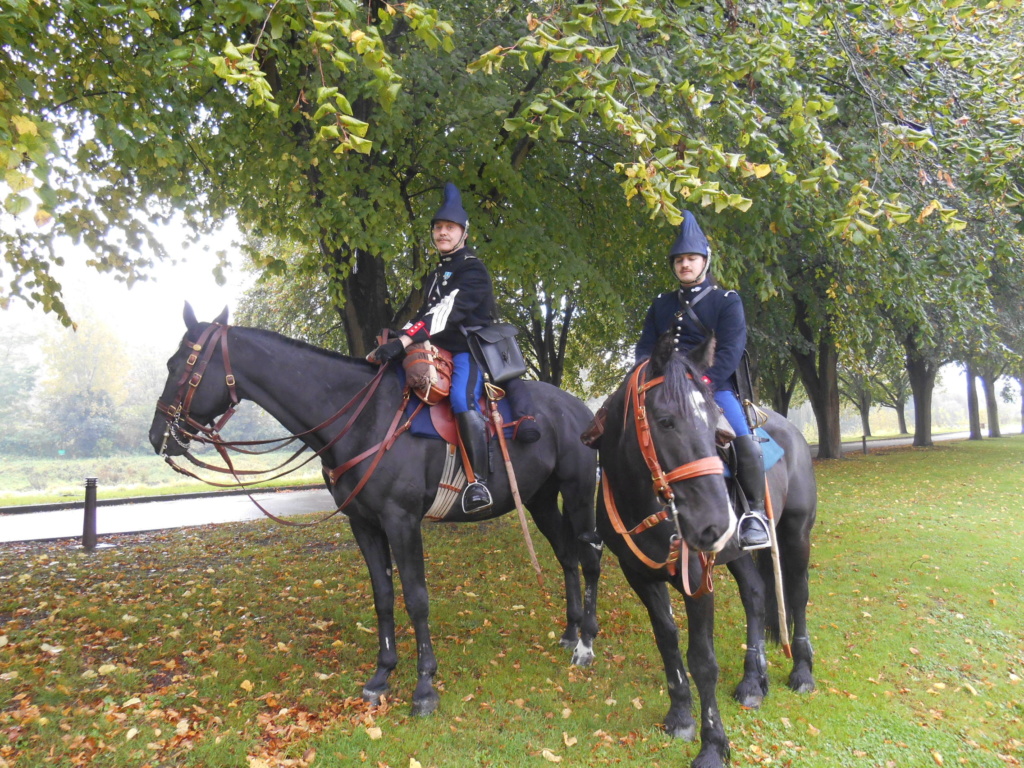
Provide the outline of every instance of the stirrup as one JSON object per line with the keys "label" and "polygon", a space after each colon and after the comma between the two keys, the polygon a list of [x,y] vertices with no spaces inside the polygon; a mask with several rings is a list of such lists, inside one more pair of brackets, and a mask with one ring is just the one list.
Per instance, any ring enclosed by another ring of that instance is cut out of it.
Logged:
{"label": "stirrup", "polygon": [[[463,513],[470,516],[480,514],[489,511],[493,505],[493,500],[489,490],[486,485],[476,480],[468,485],[462,490],[461,505]],[[471,509],[467,509],[467,497],[470,491],[482,490],[486,497],[486,500],[480,500],[483,502]]]}
{"label": "stirrup", "polygon": [[[748,510],[740,516],[737,527],[737,536],[740,549],[747,551],[763,549],[771,547],[771,540],[768,528],[770,523],[764,512],[757,510]],[[748,544],[743,541],[744,524],[748,523],[748,529],[751,521],[756,522],[756,527],[745,532],[754,534],[752,541],[748,536]]]}

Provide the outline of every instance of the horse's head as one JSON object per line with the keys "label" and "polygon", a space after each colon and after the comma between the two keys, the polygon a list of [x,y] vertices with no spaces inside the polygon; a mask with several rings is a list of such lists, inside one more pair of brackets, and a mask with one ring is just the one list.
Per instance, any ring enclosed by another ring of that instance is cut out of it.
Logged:
{"label": "horse's head", "polygon": [[157,406],[149,437],[156,452],[161,455],[181,455],[185,453],[192,436],[208,428],[237,401],[233,378],[225,370],[226,352],[214,354],[226,341],[228,312],[227,308],[211,323],[199,323],[190,305],[186,302],[183,314],[186,330],[178,349],[167,362],[168,376]]}
{"label": "horse's head", "polygon": [[[673,336],[667,333],[659,341],[649,362],[645,383],[639,385],[646,425],[657,462],[664,474],[665,487],[655,489],[665,503],[677,508],[681,532],[690,547],[704,551],[715,552],[721,550],[734,534],[736,522],[727,494],[715,439],[718,411],[709,389],[702,383],[701,374],[711,363],[714,352],[714,337],[686,355],[676,353]],[[644,461],[650,469],[650,456]],[[635,421],[635,429],[641,429],[639,422]]]}

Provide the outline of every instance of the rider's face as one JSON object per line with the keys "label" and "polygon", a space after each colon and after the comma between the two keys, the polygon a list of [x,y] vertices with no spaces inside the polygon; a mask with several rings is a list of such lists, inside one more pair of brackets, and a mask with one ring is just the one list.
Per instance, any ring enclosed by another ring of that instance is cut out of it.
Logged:
{"label": "rider's face", "polygon": [[706,257],[699,254],[680,254],[675,257],[673,261],[673,270],[678,280],[684,285],[692,285],[698,282],[701,273],[704,267]]}
{"label": "rider's face", "polygon": [[453,222],[443,220],[439,220],[433,223],[432,230],[432,235],[433,243],[440,253],[445,254],[450,253],[460,247],[463,238],[464,230],[462,226]]}

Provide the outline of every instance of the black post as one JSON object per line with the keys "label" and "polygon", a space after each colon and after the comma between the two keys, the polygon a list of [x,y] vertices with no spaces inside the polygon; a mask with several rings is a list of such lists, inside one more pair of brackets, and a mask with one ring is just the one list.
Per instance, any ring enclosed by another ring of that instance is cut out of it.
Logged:
{"label": "black post", "polygon": [[96,548],[97,538],[96,522],[97,478],[86,478],[84,513],[84,519],[82,545],[85,550],[91,551]]}

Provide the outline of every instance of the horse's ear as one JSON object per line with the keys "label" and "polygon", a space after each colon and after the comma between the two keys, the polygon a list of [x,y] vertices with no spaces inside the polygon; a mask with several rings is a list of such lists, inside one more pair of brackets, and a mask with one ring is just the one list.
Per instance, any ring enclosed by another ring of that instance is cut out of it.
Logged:
{"label": "horse's ear", "polygon": [[691,363],[701,371],[705,371],[713,365],[716,346],[716,339],[714,333],[710,333],[702,343],[688,352],[687,356]]}
{"label": "horse's ear", "polygon": [[198,324],[194,311],[189,303],[186,301],[184,305],[183,318],[186,326],[189,331],[193,330]]}
{"label": "horse's ear", "polygon": [[668,363],[675,351],[675,338],[673,332],[670,331],[665,333],[658,339],[650,359],[651,371],[654,376],[659,376],[663,374]]}
{"label": "horse's ear", "polygon": [[225,306],[221,313],[215,318],[214,322],[218,324],[226,325],[228,320],[228,308],[229,307]]}

